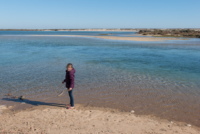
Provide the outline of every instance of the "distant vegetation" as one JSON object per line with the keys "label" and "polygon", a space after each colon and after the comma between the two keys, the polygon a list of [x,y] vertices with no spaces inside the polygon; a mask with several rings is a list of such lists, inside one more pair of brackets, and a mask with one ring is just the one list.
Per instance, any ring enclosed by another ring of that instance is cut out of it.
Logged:
{"label": "distant vegetation", "polygon": [[160,29],[142,29],[144,30],[139,30],[139,32],[137,33],[144,35],[162,36],[169,37],[187,37],[196,38],[200,38],[200,30],[184,29],[166,29],[162,30]]}

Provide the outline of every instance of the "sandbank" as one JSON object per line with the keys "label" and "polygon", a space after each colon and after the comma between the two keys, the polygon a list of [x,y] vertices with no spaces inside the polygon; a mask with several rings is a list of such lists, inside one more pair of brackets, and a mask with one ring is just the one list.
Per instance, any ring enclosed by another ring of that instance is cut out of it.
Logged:
{"label": "sandbank", "polygon": [[160,37],[127,37],[111,36],[93,36],[77,35],[31,35],[34,36],[64,36],[79,37],[88,37],[97,38],[104,39],[115,40],[119,40],[134,41],[160,41],[175,40],[190,40],[186,38],[185,39],[183,38],[176,38]]}
{"label": "sandbank", "polygon": [[0,113],[0,133],[42,133],[53,134],[57,133],[64,134],[68,133],[79,134],[119,134],[140,134],[149,133],[170,134],[174,133],[187,134],[195,134],[200,133],[199,128],[192,126],[188,126],[184,123],[168,121],[150,117],[146,116],[139,116],[134,114],[134,112],[122,112],[115,110],[102,108],[88,107],[84,107],[80,105],[76,105],[76,109],[67,109],[63,106],[36,106],[33,108],[16,112],[11,112],[7,108],[7,111],[5,107],[3,113]]}

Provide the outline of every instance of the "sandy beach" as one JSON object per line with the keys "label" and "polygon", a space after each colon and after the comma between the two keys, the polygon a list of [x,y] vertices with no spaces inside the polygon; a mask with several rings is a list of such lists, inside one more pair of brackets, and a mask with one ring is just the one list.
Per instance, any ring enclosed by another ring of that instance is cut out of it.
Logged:
{"label": "sandy beach", "polygon": [[92,37],[104,39],[119,40],[135,41],[160,41],[175,40],[185,40],[187,39],[172,38],[162,38],[158,37],[160,38],[152,37],[124,37],[110,36],[94,36]]}
{"label": "sandy beach", "polygon": [[185,134],[196,134],[200,133],[199,129],[193,126],[188,126],[184,123],[163,120],[146,116],[139,116],[134,114],[134,111],[126,112],[119,112],[118,110],[89,107],[86,108],[80,105],[76,105],[76,109],[70,110],[66,109],[64,105],[59,107],[51,106],[37,106],[30,109],[25,110],[16,112],[12,112],[4,106],[1,107],[0,120],[1,120],[0,125],[0,133],[28,133],[51,134],[56,134],[54,133],[64,134],[68,133],[75,134],[119,134],[143,134],[147,133],[162,134],[170,134],[174,133]]}
{"label": "sandy beach", "polygon": [[63,36],[78,37],[87,37],[98,38],[103,39],[116,40],[120,40],[135,41],[160,41],[175,40],[188,40],[190,39],[176,38],[172,38],[156,37],[127,37],[111,36],[88,36],[82,35],[84,36],[80,35],[31,35],[34,36]]}

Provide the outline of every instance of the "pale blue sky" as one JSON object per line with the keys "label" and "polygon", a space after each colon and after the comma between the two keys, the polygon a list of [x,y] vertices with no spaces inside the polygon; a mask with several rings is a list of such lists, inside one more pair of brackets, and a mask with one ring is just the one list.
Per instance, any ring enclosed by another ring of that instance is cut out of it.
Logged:
{"label": "pale blue sky", "polygon": [[0,0],[0,29],[9,28],[36,28],[40,29],[57,28],[200,28],[200,0]]}

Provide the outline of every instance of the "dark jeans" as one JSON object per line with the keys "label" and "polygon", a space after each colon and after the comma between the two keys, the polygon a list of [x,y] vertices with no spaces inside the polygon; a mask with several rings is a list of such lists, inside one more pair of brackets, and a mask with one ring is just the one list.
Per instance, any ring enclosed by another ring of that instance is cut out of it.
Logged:
{"label": "dark jeans", "polygon": [[70,99],[70,103],[71,107],[74,107],[74,103],[73,92],[73,88],[70,92],[69,90],[68,92]]}

